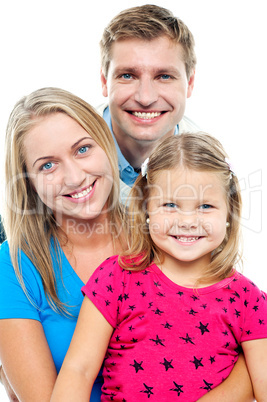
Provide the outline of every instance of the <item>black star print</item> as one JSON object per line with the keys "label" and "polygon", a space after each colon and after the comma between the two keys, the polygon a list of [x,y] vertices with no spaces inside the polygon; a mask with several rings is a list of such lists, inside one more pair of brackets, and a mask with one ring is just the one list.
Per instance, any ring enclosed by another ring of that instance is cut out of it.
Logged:
{"label": "black star print", "polygon": [[109,278],[110,277],[114,276],[113,272],[110,272],[109,274]]}
{"label": "black star print", "polygon": [[249,303],[246,299],[244,302],[244,306],[247,307]]}
{"label": "black star print", "polygon": [[170,389],[170,391],[174,391],[177,392],[178,396],[180,396],[180,394],[184,392],[181,388],[183,387],[183,385],[179,385],[175,382],[173,380],[173,382],[175,386],[175,388]]}
{"label": "black star print", "polygon": [[245,332],[248,334],[246,335],[250,335],[251,333],[251,331],[249,330]]}
{"label": "black star print", "polygon": [[92,293],[94,297],[97,295],[97,294],[94,290]]}
{"label": "black star print", "polygon": [[100,278],[96,278],[95,281],[95,283],[98,283],[99,279]]}
{"label": "black star print", "polygon": [[244,292],[246,293],[250,291],[247,287],[243,287]]}
{"label": "black star print", "polygon": [[153,306],[153,302],[150,302],[148,306],[148,308],[151,308]]}
{"label": "black star print", "polygon": [[191,307],[191,310],[186,310],[189,314],[190,315],[196,316],[194,315],[198,314],[198,312],[193,310]]}
{"label": "black star print", "polygon": [[156,310],[152,310],[155,314],[161,316],[161,314],[165,313],[157,308]]}
{"label": "black star print", "polygon": [[198,327],[197,325],[196,328],[199,328],[201,331],[202,336],[205,332],[210,332],[207,328],[208,324],[209,325],[208,323],[205,325],[200,322],[200,326]]}
{"label": "black star print", "polygon": [[143,297],[145,297],[147,293],[143,291],[139,294]]}
{"label": "black star print", "polygon": [[209,361],[210,359],[210,361],[212,365],[215,361],[215,356],[210,356]]}
{"label": "black star print", "polygon": [[156,294],[160,297],[166,297],[165,294],[164,294],[160,292],[159,292]]}
{"label": "black star print", "polygon": [[255,311],[255,312],[259,310],[258,309],[259,307],[255,305],[252,309],[256,310]]}
{"label": "black star print", "polygon": [[236,301],[234,297],[230,297],[229,300],[232,305],[233,302],[237,302]]}
{"label": "black star print", "polygon": [[136,282],[137,287],[138,286],[140,286],[144,283],[142,283],[140,281]]}
{"label": "black star print", "polygon": [[147,395],[149,399],[150,397],[153,393],[152,391],[153,387],[151,387],[147,386],[144,382],[143,384],[145,388],[145,390],[141,390],[140,392],[148,394]]}
{"label": "black star print", "polygon": [[203,307],[201,308],[205,309],[207,308],[207,304],[203,304],[199,307]]}
{"label": "black star print", "polygon": [[194,346],[194,343],[192,339],[195,339],[190,337],[189,336],[187,332],[185,339],[184,337],[179,337],[179,338],[184,340],[186,344],[189,343],[193,344]]}
{"label": "black star print", "polygon": [[240,317],[241,313],[239,310],[238,312],[235,308],[235,314],[233,314],[237,316],[235,317]]}
{"label": "black star print", "polygon": [[124,294],[123,296],[124,300],[127,300],[129,298],[129,294]]}
{"label": "black star print", "polygon": [[135,329],[132,325],[129,327],[129,331],[133,331]]}
{"label": "black star print", "polygon": [[142,368],[143,361],[142,360],[139,364],[136,360],[134,360],[134,364],[131,364],[129,365],[135,368],[135,372],[138,373],[139,370],[144,370],[143,366]]}
{"label": "black star print", "polygon": [[132,337],[131,342],[136,343],[138,342],[138,339],[134,338],[133,339]]}
{"label": "black star print", "polygon": [[154,281],[154,285],[157,287],[161,286],[161,284],[157,281],[158,282]]}
{"label": "black star print", "polygon": [[121,337],[118,335],[117,335],[115,339],[116,339],[117,342],[119,342]]}
{"label": "black star print", "polygon": [[238,292],[236,291],[232,294],[235,296],[239,298],[240,298],[240,296]]}
{"label": "black star print", "polygon": [[190,297],[195,301],[200,299],[196,296],[194,295],[193,295],[191,296]]}
{"label": "black star print", "polygon": [[184,295],[183,294],[183,293],[184,292],[180,291],[176,293],[180,296]]}
{"label": "black star print", "polygon": [[226,313],[227,313],[227,308],[224,307],[222,310]]}
{"label": "black star print", "polygon": [[259,324],[261,325],[265,325],[264,320],[260,319],[259,320]]}
{"label": "black star print", "polygon": [[148,275],[150,273],[145,269],[146,270],[142,271],[143,276],[144,275]]}
{"label": "black star print", "polygon": [[119,294],[118,301],[121,301],[122,303],[123,299],[123,295],[121,294],[120,296]]}
{"label": "black star print", "polygon": [[223,335],[228,336],[228,331],[226,330],[222,332]]}
{"label": "black star print", "polygon": [[135,305],[129,305],[128,310],[129,308],[132,312],[136,307]]}
{"label": "black star print", "polygon": [[105,300],[106,307],[107,306],[109,306],[111,302],[109,300]]}
{"label": "black star print", "polygon": [[166,358],[164,358],[164,362],[161,362],[159,363],[165,366],[165,370],[168,371],[168,369],[173,368],[174,368],[171,363],[172,363],[173,360],[169,361],[166,360]]}
{"label": "black star print", "polygon": [[148,339],[150,340],[154,342],[155,342],[156,345],[160,345],[165,347],[166,346],[162,343],[166,340],[164,339],[160,339],[158,335],[157,334],[156,339]]}
{"label": "black star print", "polygon": [[214,299],[218,302],[223,302],[223,299],[219,298]]}
{"label": "black star print", "polygon": [[189,362],[193,362],[191,363],[195,364],[195,368],[198,369],[198,367],[202,366],[203,367],[204,367],[202,363],[201,362],[203,358],[197,359],[194,355],[194,360]]}
{"label": "black star print", "polygon": [[167,321],[165,324],[160,324],[163,326],[165,326],[163,327],[170,330],[173,325],[169,324]]}
{"label": "black star print", "polygon": [[107,285],[109,286],[105,286],[107,287],[107,291],[113,293],[113,289],[111,285]]}
{"label": "black star print", "polygon": [[204,382],[206,386],[205,387],[201,387],[199,388],[204,389],[208,391],[209,391],[213,388],[210,387],[214,384],[213,383],[209,383],[203,379],[203,383]]}

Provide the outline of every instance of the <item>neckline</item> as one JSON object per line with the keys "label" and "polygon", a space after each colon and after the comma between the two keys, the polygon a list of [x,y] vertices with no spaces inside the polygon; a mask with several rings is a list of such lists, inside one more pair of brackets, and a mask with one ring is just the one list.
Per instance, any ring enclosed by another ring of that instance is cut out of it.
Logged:
{"label": "neckline", "polygon": [[179,289],[180,291],[190,293],[199,294],[206,294],[214,292],[228,285],[236,278],[238,274],[237,271],[233,271],[233,275],[222,280],[214,284],[199,288],[191,288],[179,285],[175,283],[164,274],[158,266],[154,263],[152,263],[149,268],[150,268],[159,276],[161,280],[167,284],[167,285],[175,290]]}

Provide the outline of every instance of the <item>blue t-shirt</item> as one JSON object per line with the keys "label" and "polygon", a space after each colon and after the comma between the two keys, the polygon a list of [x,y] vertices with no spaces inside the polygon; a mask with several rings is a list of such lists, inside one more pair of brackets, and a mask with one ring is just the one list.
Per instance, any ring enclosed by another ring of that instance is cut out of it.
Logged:
{"label": "blue t-shirt", "polygon": [[[81,288],[84,284],[70,265],[61,248],[59,249],[62,268],[63,285],[61,279],[57,280],[58,286],[58,296],[61,301],[69,306],[68,310],[72,313],[73,318],[66,317],[53,311],[46,298],[41,278],[34,266],[27,256],[22,251],[21,256],[21,265],[24,282],[29,296],[33,303],[30,302],[22,289],[13,269],[9,253],[9,247],[6,240],[0,247],[0,319],[20,318],[37,320],[42,324],[48,344],[52,354],[57,371],[61,370],[60,369],[69,346],[76,324],[79,312],[83,299]],[[100,401],[102,381],[102,376],[98,376],[93,388],[90,400],[96,402]],[[51,246],[51,252],[56,278],[60,278],[60,268],[55,253]]]}

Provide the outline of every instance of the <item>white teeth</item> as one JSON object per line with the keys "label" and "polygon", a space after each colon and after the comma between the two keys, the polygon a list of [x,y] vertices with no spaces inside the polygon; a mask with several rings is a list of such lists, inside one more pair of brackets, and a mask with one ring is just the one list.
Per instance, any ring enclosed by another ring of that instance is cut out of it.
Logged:
{"label": "white teeth", "polygon": [[76,194],[71,195],[71,197],[76,199],[81,198],[85,196],[91,191],[93,187],[91,186],[89,187],[85,190],[79,193],[74,193]]}
{"label": "white teeth", "polygon": [[199,239],[199,237],[189,237],[177,236],[177,240],[181,241],[182,242],[193,242]]}
{"label": "white teeth", "polygon": [[144,119],[152,119],[161,115],[161,113],[159,112],[146,113],[144,112],[132,112],[133,115],[139,118]]}

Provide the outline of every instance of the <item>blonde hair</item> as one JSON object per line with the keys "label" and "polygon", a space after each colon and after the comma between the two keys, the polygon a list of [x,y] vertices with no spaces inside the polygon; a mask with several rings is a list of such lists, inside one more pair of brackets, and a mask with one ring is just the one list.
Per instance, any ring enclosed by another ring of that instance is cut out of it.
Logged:
{"label": "blonde hair", "polygon": [[[142,269],[150,265],[153,261],[162,262],[162,255],[160,250],[153,242],[149,234],[146,222],[147,214],[147,204],[154,186],[157,182],[158,174],[163,171],[175,169],[180,167],[202,172],[210,172],[218,175],[225,190],[228,212],[228,221],[230,225],[227,231],[226,236],[222,243],[212,254],[211,262],[197,283],[202,283],[220,280],[230,275],[234,267],[240,260],[240,252],[239,248],[241,211],[242,204],[239,184],[237,178],[230,169],[226,160],[227,156],[220,142],[210,135],[203,133],[186,133],[180,135],[168,137],[159,144],[150,157],[147,168],[147,177],[140,174],[130,194],[129,212],[129,228],[130,232],[129,249],[120,258],[120,263],[124,268],[133,269]],[[131,258],[136,255],[139,258]]]}
{"label": "blonde hair", "polygon": [[[41,117],[56,113],[64,113],[76,121],[96,142],[105,152],[109,160],[112,169],[113,181],[112,189],[108,199],[108,210],[110,222],[120,224],[122,220],[121,208],[119,202],[119,177],[116,150],[112,136],[104,120],[90,105],[78,97],[64,90],[56,88],[42,88],[22,98],[15,106],[10,116],[7,127],[6,136],[5,167],[6,195],[6,202],[4,218],[4,225],[10,249],[11,260],[22,287],[27,295],[22,276],[22,268],[20,262],[21,250],[28,256],[41,276],[46,295],[52,308],[61,312],[67,312],[57,295],[57,289],[51,255],[51,239],[54,239],[55,250],[59,262],[58,229],[57,224],[50,210],[42,202],[33,188],[28,176],[25,162],[24,141],[26,135],[39,121]],[[115,230],[120,228],[114,223]]]}
{"label": "blonde hair", "polygon": [[158,6],[149,4],[135,7],[124,10],[112,19],[104,31],[100,42],[101,58],[101,64],[104,75],[107,78],[111,57],[112,59],[112,45],[115,41],[135,38],[148,41],[152,40],[161,36],[166,36],[176,43],[180,43],[183,48],[184,54],[184,59],[187,77],[189,79],[196,65],[196,57],[194,48],[195,44],[193,35],[185,24],[179,19],[174,16],[170,10]]}

